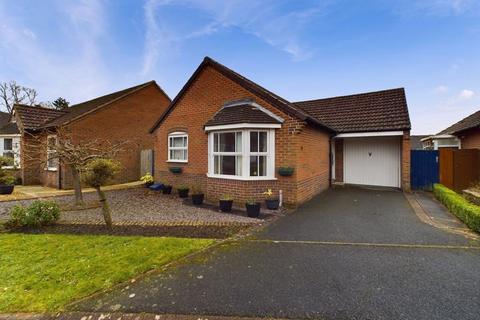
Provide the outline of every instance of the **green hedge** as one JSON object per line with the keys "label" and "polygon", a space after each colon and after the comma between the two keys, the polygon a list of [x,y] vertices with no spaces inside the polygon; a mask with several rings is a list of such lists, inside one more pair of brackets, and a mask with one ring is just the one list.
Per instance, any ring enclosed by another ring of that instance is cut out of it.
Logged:
{"label": "green hedge", "polygon": [[470,228],[475,231],[480,233],[480,207],[474,204],[469,202],[462,196],[458,194],[452,190],[440,184],[435,184],[433,190],[436,197],[438,199],[454,214],[460,219]]}

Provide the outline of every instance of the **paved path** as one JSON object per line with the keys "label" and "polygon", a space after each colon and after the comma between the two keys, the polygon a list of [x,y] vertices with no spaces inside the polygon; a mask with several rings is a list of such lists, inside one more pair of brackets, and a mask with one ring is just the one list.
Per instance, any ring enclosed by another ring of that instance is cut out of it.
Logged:
{"label": "paved path", "polygon": [[242,316],[267,316],[283,318],[366,319],[477,319],[480,312],[480,274],[477,269],[480,264],[480,243],[455,234],[451,234],[421,222],[409,206],[402,193],[348,188],[328,191],[302,207],[297,213],[279,220],[255,238],[220,247],[204,256],[194,259],[188,263],[148,277],[104,294],[97,295],[72,306],[71,310],[90,311],[105,311]]}

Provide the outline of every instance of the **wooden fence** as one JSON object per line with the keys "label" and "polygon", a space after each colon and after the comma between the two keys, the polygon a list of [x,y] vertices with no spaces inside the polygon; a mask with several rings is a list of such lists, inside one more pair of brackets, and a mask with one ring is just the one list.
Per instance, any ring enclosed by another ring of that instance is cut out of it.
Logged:
{"label": "wooden fence", "polygon": [[480,182],[480,149],[465,149],[455,150],[453,149],[439,148],[439,175],[440,183],[451,189],[459,192],[471,186],[472,184]]}
{"label": "wooden fence", "polygon": [[146,174],[147,173],[154,174],[153,169],[153,150],[149,149],[145,150],[141,150],[140,169],[140,175],[142,176]]}

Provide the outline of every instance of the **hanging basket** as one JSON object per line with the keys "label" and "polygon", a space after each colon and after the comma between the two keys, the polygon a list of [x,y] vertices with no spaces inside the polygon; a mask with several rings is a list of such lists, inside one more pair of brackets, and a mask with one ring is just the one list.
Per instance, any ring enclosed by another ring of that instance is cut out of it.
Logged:
{"label": "hanging basket", "polygon": [[170,167],[169,170],[171,173],[177,174],[182,173],[182,168],[180,167]]}
{"label": "hanging basket", "polygon": [[290,167],[280,167],[278,170],[278,174],[282,176],[289,176],[293,175],[294,171],[294,168]]}

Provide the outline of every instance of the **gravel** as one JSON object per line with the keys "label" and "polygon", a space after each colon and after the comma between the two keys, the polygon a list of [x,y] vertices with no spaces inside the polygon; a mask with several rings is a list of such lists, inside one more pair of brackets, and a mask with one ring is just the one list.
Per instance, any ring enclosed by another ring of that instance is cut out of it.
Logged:
{"label": "gravel", "polygon": [[[235,214],[222,213],[206,208],[196,207],[186,203],[175,195],[164,195],[159,192],[141,188],[134,188],[130,189],[116,190],[106,192],[107,198],[112,210],[112,216],[113,222],[132,221],[137,221],[142,223],[155,222],[171,222],[214,223],[238,223],[253,224],[260,223],[261,220]],[[63,211],[61,215],[60,221],[67,222],[94,222],[102,219],[102,215],[100,207],[92,209],[69,211]],[[34,200],[20,200],[18,201],[0,202],[0,219],[4,219],[8,218],[9,208],[17,204],[27,205]],[[68,196],[61,196],[53,198],[59,205],[72,203],[74,198],[71,194]],[[97,200],[97,193],[86,193],[83,198],[87,203]]]}

